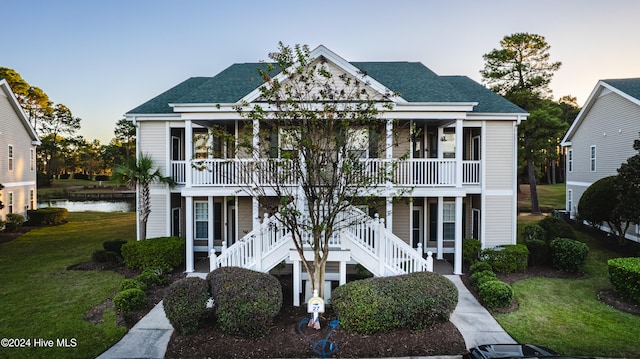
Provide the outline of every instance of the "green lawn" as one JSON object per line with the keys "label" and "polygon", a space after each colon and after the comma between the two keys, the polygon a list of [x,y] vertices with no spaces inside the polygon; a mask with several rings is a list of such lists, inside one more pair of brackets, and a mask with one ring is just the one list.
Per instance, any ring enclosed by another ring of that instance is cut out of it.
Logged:
{"label": "green lawn", "polygon": [[[95,325],[82,319],[89,309],[116,295],[123,276],[109,271],[80,271],[66,270],[68,266],[90,260],[94,250],[101,249],[103,241],[119,239],[135,240],[135,213],[69,212],[69,223],[59,226],[34,229],[14,241],[0,245],[0,333],[0,337],[31,339],[31,348],[10,348],[0,347],[0,357],[21,358],[82,358],[95,357],[119,340],[127,331],[127,327],[117,326],[114,309],[107,310],[101,323]],[[35,338],[53,340],[55,348],[33,348]],[[76,340],[76,347],[66,348],[56,347],[58,339]]]}
{"label": "green lawn", "polygon": [[[640,358],[640,317],[621,312],[602,303],[597,299],[597,295],[601,290],[611,288],[608,278],[607,260],[620,256],[600,246],[602,245],[586,234],[579,233],[579,239],[589,245],[590,253],[585,268],[586,276],[580,279],[532,278],[516,282],[512,285],[519,304],[519,309],[509,314],[495,314],[496,319],[515,340],[522,343],[534,343],[549,347],[565,355],[600,356],[623,358]],[[559,193],[564,194],[564,185],[538,186],[541,204],[559,203]],[[524,225],[538,221],[541,216],[519,216],[518,225],[520,231]]]}

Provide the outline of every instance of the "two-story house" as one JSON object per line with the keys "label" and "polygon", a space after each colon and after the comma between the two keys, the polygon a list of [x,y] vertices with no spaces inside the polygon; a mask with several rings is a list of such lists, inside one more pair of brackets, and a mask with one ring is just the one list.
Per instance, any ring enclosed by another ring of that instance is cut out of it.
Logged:
{"label": "two-story house", "polygon": [[[633,148],[633,143],[640,137],[640,78],[602,80],[598,82],[588,98],[584,106],[563,138],[561,143],[566,149],[566,208],[572,219],[576,219],[579,200],[587,188],[595,182],[605,177],[617,175],[617,170],[628,158],[638,153]],[[640,241],[640,226],[631,226],[626,235],[629,240]]]}
{"label": "two-story house", "polygon": [[[386,257],[397,257],[408,248],[421,256],[431,251],[437,259],[448,257],[453,259],[455,273],[462,273],[462,238],[478,238],[485,248],[516,243],[516,207],[517,125],[528,117],[525,111],[465,76],[439,76],[419,62],[349,62],[321,45],[311,52],[312,57],[325,61],[331,72],[355,77],[365,72],[368,91],[382,93],[388,89],[398,95],[391,98],[394,106],[380,117],[382,139],[395,129],[404,140],[375,155],[363,147],[365,161],[399,161],[393,188],[409,190],[379,198],[379,207],[367,209],[383,219],[384,238],[393,239],[385,248],[394,247],[384,253],[375,252],[376,243],[368,246],[371,253],[364,253],[366,241],[355,238],[357,234],[345,235],[339,247],[340,281],[344,281],[344,264],[360,263],[377,276],[403,272]],[[232,65],[213,77],[194,77],[183,82],[128,112],[125,117],[137,127],[137,152],[151,154],[156,165],[179,184],[174,187],[155,185],[151,190],[152,211],[148,223],[147,237],[174,235],[183,236],[187,240],[186,272],[193,272],[196,258],[215,252],[221,259],[227,253],[245,253],[240,255],[253,256],[257,249],[234,250],[256,238],[263,225],[258,200],[243,192],[243,180],[230,172],[234,167],[227,164],[242,160],[223,150],[209,151],[198,145],[202,134],[214,125],[220,125],[236,136],[245,131],[245,121],[235,109],[239,104],[257,100],[256,89],[263,83],[257,72],[260,63],[242,63]],[[284,252],[270,246],[258,255],[264,260],[271,258],[268,264],[252,264],[252,268],[268,270],[282,261],[296,258],[286,243]],[[407,124],[420,129],[420,136],[411,136]],[[256,141],[265,129],[257,123]],[[410,158],[405,161],[398,158],[408,151]],[[226,263],[246,263],[240,259]],[[276,140],[276,145],[287,145]]]}
{"label": "two-story house", "polygon": [[36,146],[40,144],[40,140],[31,125],[27,116],[21,107],[6,80],[0,78],[0,183],[4,188],[0,190],[0,199],[5,207],[0,210],[0,219],[6,220],[6,214],[17,213],[26,216],[27,209],[35,209],[37,197],[36,178]]}

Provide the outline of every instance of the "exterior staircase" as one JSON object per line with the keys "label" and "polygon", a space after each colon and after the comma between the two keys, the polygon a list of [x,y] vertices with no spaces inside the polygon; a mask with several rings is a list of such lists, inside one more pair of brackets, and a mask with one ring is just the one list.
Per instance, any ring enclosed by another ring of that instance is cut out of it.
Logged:
{"label": "exterior staircase", "polygon": [[[433,260],[430,255],[425,259],[422,255],[422,247],[414,249],[387,229],[382,218],[372,218],[352,205],[343,215],[339,223],[348,224],[335,231],[330,243],[329,261],[332,261],[332,254],[336,254],[337,260],[344,261],[345,257],[360,264],[372,273],[375,277],[398,275],[420,271],[433,271]],[[287,231],[276,216],[266,216],[260,226],[229,247],[223,246],[221,253],[216,254],[214,250],[210,253],[210,271],[223,266],[236,266],[263,272],[268,272],[284,260],[301,260],[292,242],[291,233]],[[310,246],[307,251],[312,252]]]}

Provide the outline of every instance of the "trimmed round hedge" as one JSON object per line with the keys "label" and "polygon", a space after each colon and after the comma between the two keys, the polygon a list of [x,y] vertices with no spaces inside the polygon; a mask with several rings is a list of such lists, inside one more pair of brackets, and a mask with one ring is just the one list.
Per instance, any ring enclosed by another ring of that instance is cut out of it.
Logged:
{"label": "trimmed round hedge", "polygon": [[331,304],[339,317],[341,327],[347,331],[363,334],[371,334],[377,332],[387,332],[398,329],[409,329],[416,330],[428,328],[436,323],[447,321],[456,306],[458,298],[458,291],[454,284],[442,275],[429,272],[418,272],[410,274],[392,277],[371,278],[350,282],[335,289],[331,297]]}
{"label": "trimmed round hedge", "polygon": [[550,248],[553,266],[559,270],[570,273],[576,273],[582,270],[586,261],[589,251],[588,245],[573,239],[565,238],[556,238],[550,242]]}
{"label": "trimmed round hedge", "polygon": [[496,273],[491,270],[484,270],[473,273],[469,278],[471,285],[478,290],[480,285],[487,281],[496,280],[497,278]]}
{"label": "trimmed round hedge", "polygon": [[610,281],[615,291],[623,297],[634,301],[640,303],[640,258],[617,258],[608,260],[608,269]]}
{"label": "trimmed round hedge", "polygon": [[208,274],[206,279],[209,283],[212,297],[214,301],[214,312],[219,329],[228,334],[245,336],[255,338],[262,337],[268,334],[274,317],[281,311],[283,299],[281,284],[277,278],[267,273],[263,273],[237,267],[221,267]]}
{"label": "trimmed round hedge", "polygon": [[489,308],[501,308],[509,305],[513,299],[514,293],[512,287],[506,283],[496,279],[483,282],[478,286],[478,294],[483,304]]}
{"label": "trimmed round hedge", "polygon": [[164,309],[168,319],[175,329],[183,334],[188,334],[197,330],[207,317],[208,311],[206,305],[210,297],[209,292],[209,286],[206,280],[195,277],[190,277],[182,279],[171,284],[163,300]]}
{"label": "trimmed round hedge", "polygon": [[141,309],[145,306],[147,297],[145,292],[143,290],[136,288],[132,288],[130,289],[126,289],[118,293],[113,299],[115,307],[127,315],[133,310]]}

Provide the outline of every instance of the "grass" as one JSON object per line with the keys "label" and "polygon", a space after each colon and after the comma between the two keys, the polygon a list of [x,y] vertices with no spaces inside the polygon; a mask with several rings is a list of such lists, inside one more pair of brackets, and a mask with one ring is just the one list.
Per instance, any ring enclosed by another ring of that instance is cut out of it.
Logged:
{"label": "grass", "polygon": [[[554,209],[565,209],[565,189],[566,187],[564,183],[559,184],[545,185],[537,185],[536,187],[538,195],[539,205],[543,212],[549,212]],[[518,207],[520,212],[530,212],[531,208],[530,188],[528,184],[520,184],[520,190],[521,192],[518,197]]]}
{"label": "grass", "polygon": [[[597,294],[602,290],[611,288],[608,278],[607,260],[620,256],[603,247],[598,241],[583,233],[578,233],[579,239],[589,245],[590,253],[584,269],[587,276],[580,279],[567,279],[535,277],[515,282],[513,286],[519,305],[519,310],[506,314],[495,314],[496,319],[515,340],[522,343],[533,343],[549,347],[565,355],[596,356],[635,358],[640,356],[640,317],[621,312],[602,303],[597,298]],[[541,203],[559,203],[558,192],[564,193],[564,185],[538,186]],[[518,221],[519,229],[542,218],[541,216],[519,216]]]}
{"label": "grass", "polygon": [[[69,223],[60,226],[36,228],[11,242],[0,245],[0,282],[0,337],[31,339],[31,348],[0,348],[0,357],[23,358],[44,358],[53,357],[76,358],[95,357],[115,343],[127,332],[127,328],[116,325],[116,315],[113,309],[107,310],[101,323],[93,324],[82,319],[84,314],[90,309],[115,295],[123,278],[120,274],[108,271],[75,271],[65,269],[69,266],[90,260],[94,250],[101,249],[104,241],[118,239],[135,240],[135,213],[69,212]],[[76,347],[34,348],[34,338],[56,341],[60,339],[75,339]]]}

